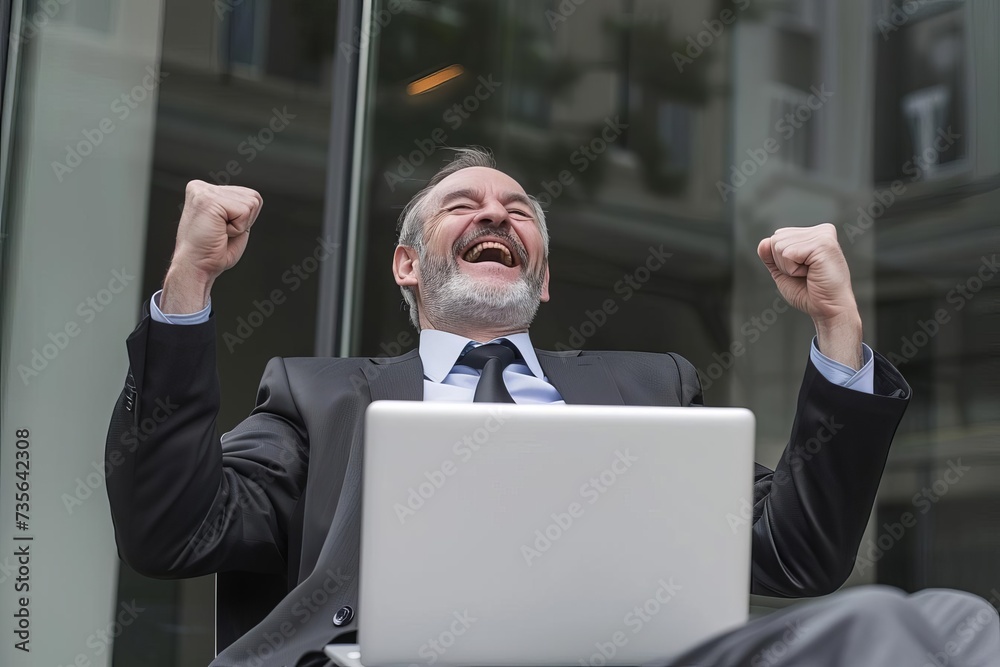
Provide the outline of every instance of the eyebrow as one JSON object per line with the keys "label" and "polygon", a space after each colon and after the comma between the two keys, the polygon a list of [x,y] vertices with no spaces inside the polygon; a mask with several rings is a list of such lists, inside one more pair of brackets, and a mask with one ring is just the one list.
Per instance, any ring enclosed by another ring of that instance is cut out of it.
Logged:
{"label": "eyebrow", "polygon": [[[478,190],[465,188],[450,192],[442,197],[441,206],[443,208],[456,200],[463,199],[470,199],[478,202],[483,199],[483,193]],[[532,202],[528,197],[520,193],[514,192],[507,192],[500,196],[500,200],[505,206],[513,202],[520,203],[533,211]]]}

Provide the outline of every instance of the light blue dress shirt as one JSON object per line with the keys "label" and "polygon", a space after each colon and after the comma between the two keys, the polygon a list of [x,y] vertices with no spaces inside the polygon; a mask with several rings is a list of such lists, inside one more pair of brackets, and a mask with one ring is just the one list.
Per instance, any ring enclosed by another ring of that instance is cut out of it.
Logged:
{"label": "light blue dress shirt", "polygon": [[[419,354],[424,370],[424,401],[472,402],[480,372],[456,362],[471,341],[458,335],[436,330],[422,330],[419,339]],[[524,361],[510,364],[505,370],[503,376],[506,387],[517,404],[549,403],[564,403],[560,393],[546,380],[527,332],[503,337],[518,348]],[[874,355],[869,346],[863,344],[863,367],[857,371],[820,353],[815,336],[810,351],[811,360],[821,374],[832,383],[869,394],[874,393]],[[203,309],[195,313],[180,315],[163,314],[158,304],[161,291],[156,291],[151,300],[150,311],[152,319],[162,323],[182,325],[200,324],[208,320],[211,310],[211,302]]]}
{"label": "light blue dress shirt", "polygon": [[[472,402],[480,372],[456,362],[472,340],[451,333],[428,329],[420,332],[419,353],[424,370],[424,400],[433,401]],[[537,358],[528,333],[517,333],[503,338],[516,346],[524,360],[509,364],[503,374],[504,383],[515,402],[519,404],[565,403],[560,394],[546,379]]]}

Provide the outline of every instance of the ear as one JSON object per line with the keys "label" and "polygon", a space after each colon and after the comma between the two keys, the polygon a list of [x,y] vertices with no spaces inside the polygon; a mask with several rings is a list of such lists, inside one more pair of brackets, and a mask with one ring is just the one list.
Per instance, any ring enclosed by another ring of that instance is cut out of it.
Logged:
{"label": "ear", "polygon": [[542,290],[540,300],[543,303],[550,301],[549,290],[549,278],[550,278],[548,265],[546,266],[545,273],[543,281]]}
{"label": "ear", "polygon": [[397,245],[394,252],[393,261],[393,272],[395,281],[398,285],[414,287],[418,286],[419,270],[418,254],[415,249],[407,246]]}

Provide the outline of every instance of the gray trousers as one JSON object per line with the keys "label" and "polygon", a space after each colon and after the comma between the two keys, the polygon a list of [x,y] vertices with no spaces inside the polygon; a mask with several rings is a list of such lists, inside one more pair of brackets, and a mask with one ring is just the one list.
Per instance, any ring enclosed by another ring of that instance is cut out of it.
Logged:
{"label": "gray trousers", "polygon": [[[707,640],[698,646],[666,662],[658,661],[649,664],[658,667],[1000,667],[1000,619],[996,610],[985,600],[972,594],[953,590],[931,589],[908,595],[896,589],[883,586],[865,586],[846,590],[828,597],[798,604],[754,620],[736,629]],[[317,651],[312,659],[305,657],[295,667],[334,666]]]}
{"label": "gray trousers", "polygon": [[883,586],[865,586],[846,590],[828,597],[799,604],[754,620],[736,629],[710,639],[665,663],[672,667],[1000,667],[1000,621],[996,610],[986,601],[972,594],[951,590],[931,589],[908,595],[896,589]]}

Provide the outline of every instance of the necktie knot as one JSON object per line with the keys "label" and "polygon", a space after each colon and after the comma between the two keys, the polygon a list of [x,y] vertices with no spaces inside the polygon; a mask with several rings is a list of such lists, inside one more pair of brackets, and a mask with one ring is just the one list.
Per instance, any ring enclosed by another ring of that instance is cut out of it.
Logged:
{"label": "necktie knot", "polygon": [[491,343],[479,346],[472,349],[465,353],[459,362],[476,370],[482,370],[489,361],[493,359],[498,359],[501,369],[504,369],[517,358],[516,352],[506,345],[501,343]]}
{"label": "necktie knot", "polygon": [[460,358],[459,363],[481,371],[480,378],[477,384],[473,402],[497,402],[510,403],[514,402],[503,381],[503,370],[519,356],[516,351],[506,344],[492,343],[479,346],[468,351]]}

